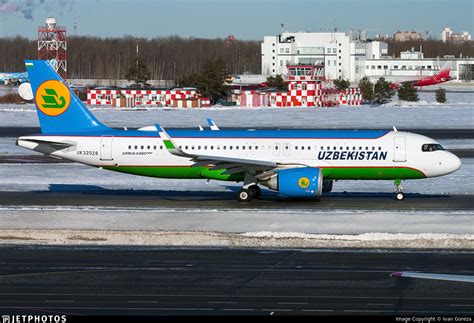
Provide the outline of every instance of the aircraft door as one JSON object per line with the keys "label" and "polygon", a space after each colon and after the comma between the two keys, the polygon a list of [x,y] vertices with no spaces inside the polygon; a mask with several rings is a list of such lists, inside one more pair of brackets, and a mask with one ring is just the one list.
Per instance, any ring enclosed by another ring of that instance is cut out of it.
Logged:
{"label": "aircraft door", "polygon": [[396,162],[404,162],[407,160],[406,157],[406,138],[403,136],[395,136],[394,139],[394,154],[393,161]]}
{"label": "aircraft door", "polygon": [[113,136],[102,136],[101,138],[100,155],[100,159],[103,160],[113,160],[112,154],[112,150]]}

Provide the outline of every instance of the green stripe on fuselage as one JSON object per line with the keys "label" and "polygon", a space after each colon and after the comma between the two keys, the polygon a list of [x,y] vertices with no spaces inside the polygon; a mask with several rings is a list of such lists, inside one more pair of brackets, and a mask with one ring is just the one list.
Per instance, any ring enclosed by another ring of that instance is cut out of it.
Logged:
{"label": "green stripe on fuselage", "polygon": [[[221,174],[226,170],[219,170],[211,171],[205,167],[168,166],[167,167],[141,166],[105,166],[104,169],[137,175],[162,178],[191,179],[211,179],[227,181],[243,181],[243,174],[233,174],[235,175]],[[325,179],[354,180],[384,180],[407,179],[414,179],[425,178],[424,174],[417,170],[411,168],[397,167],[378,167],[348,168],[323,168],[323,176]]]}

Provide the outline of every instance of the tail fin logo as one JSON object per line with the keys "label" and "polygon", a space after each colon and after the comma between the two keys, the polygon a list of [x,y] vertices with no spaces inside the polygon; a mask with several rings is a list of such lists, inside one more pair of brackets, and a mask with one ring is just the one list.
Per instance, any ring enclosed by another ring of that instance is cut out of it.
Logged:
{"label": "tail fin logo", "polygon": [[43,113],[49,116],[57,116],[65,112],[69,107],[71,98],[70,93],[68,89],[62,82],[55,80],[50,80],[41,84],[38,88],[36,92],[35,98],[36,104],[39,110]]}

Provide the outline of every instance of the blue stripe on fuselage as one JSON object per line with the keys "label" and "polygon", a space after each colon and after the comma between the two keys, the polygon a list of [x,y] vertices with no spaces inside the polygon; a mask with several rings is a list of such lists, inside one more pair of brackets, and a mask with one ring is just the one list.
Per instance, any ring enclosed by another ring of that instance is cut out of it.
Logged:
{"label": "blue stripe on fuselage", "polygon": [[[167,133],[173,138],[259,138],[263,139],[268,138],[310,139],[376,139],[386,135],[390,131],[384,130],[265,130],[218,130],[214,131],[210,130],[203,130],[167,129]],[[137,137],[159,137],[158,132],[150,131],[128,130],[119,130],[111,129],[110,131],[71,133],[59,133],[39,134],[45,136],[92,136]]]}

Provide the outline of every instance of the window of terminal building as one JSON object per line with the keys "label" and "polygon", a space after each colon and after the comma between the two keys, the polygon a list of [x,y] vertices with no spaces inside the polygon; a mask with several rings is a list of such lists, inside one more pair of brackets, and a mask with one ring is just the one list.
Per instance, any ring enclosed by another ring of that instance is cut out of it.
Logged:
{"label": "window of terminal building", "polygon": [[333,48],[332,51],[334,54],[338,51],[337,50],[336,48]]}
{"label": "window of terminal building", "polygon": [[307,83],[305,82],[303,83],[302,84],[302,90],[307,90]]}
{"label": "window of terminal building", "polygon": [[285,53],[288,53],[286,54],[290,53],[290,49],[289,48],[285,48]]}
{"label": "window of terminal building", "polygon": [[382,69],[382,67],[383,66],[379,65],[378,64],[377,69]]}
{"label": "window of terminal building", "polygon": [[371,67],[372,70],[376,68],[375,67],[373,64]]}
{"label": "window of terminal building", "polygon": [[330,54],[331,52],[331,48],[327,48],[327,53]]}
{"label": "window of terminal building", "polygon": [[336,60],[333,60],[334,66],[338,65],[337,64]]}
{"label": "window of terminal building", "polygon": [[283,60],[280,60],[280,66],[283,66]]}
{"label": "window of terminal building", "polygon": [[400,68],[402,69],[406,69],[406,66],[404,65]]}
{"label": "window of terminal building", "polygon": [[384,69],[388,69],[388,66],[384,65],[383,69],[384,67]]}
{"label": "window of terminal building", "polygon": [[327,66],[328,66],[332,65],[330,64],[330,60],[327,61]]}
{"label": "window of terminal building", "polygon": [[393,69],[394,67],[394,69],[398,69],[398,65],[394,65]]}
{"label": "window of terminal building", "polygon": [[283,54],[284,52],[284,48],[280,48],[280,53]]}

